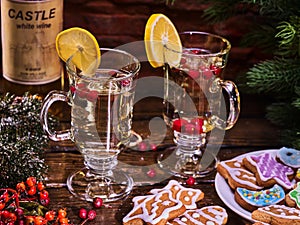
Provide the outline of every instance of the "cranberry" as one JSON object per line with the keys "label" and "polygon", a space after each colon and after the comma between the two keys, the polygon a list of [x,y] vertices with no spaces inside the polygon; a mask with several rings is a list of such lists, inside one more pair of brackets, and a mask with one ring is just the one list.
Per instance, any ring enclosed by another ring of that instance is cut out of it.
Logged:
{"label": "cranberry", "polygon": [[157,145],[153,144],[150,144],[150,146],[151,150],[156,151],[157,149]]}
{"label": "cranberry", "polygon": [[93,102],[97,100],[98,96],[98,92],[94,90],[93,90],[89,92],[88,92],[86,97],[88,101],[89,101]]}
{"label": "cranberry", "polygon": [[196,118],[192,120],[191,119],[191,123],[195,126],[195,131],[197,131],[197,133],[203,133],[203,131],[204,119],[200,118]]}
{"label": "cranberry", "polygon": [[103,206],[103,202],[102,198],[97,197],[93,199],[93,205],[95,208],[99,208]]}
{"label": "cranberry", "polygon": [[191,186],[195,184],[195,178],[191,176],[186,180],[186,184],[187,184]]}
{"label": "cranberry", "polygon": [[200,73],[199,72],[198,70],[189,70],[189,76],[193,78],[194,79],[198,78]]}
{"label": "cranberry", "polygon": [[142,151],[146,151],[148,147],[146,142],[143,141],[139,143],[138,146],[139,150]]}
{"label": "cranberry", "polygon": [[87,218],[88,216],[88,220],[92,220],[95,219],[96,215],[96,211],[92,210],[91,209],[88,213]]}
{"label": "cranberry", "polygon": [[74,86],[70,86],[70,89],[71,93],[75,93],[76,89],[76,87]]}
{"label": "cranberry", "polygon": [[86,89],[86,84],[84,83],[78,83],[77,86],[78,89]]}
{"label": "cranberry", "polygon": [[204,78],[208,80],[212,78],[214,74],[212,73],[214,72],[210,71],[212,70],[204,66],[202,66],[201,69],[202,74]]}
{"label": "cranberry", "polygon": [[218,67],[215,65],[211,65],[210,68],[214,73],[216,75],[220,75],[221,71],[222,73],[222,68]]}
{"label": "cranberry", "polygon": [[181,132],[182,127],[188,123],[185,119],[178,118],[180,119],[176,119],[173,121],[173,125],[172,128],[174,131]]}
{"label": "cranberry", "polygon": [[83,208],[80,208],[79,213],[79,217],[82,219],[86,219],[87,217],[87,210]]}
{"label": "cranberry", "polygon": [[122,79],[121,84],[123,87],[127,87],[130,86],[131,82],[129,79],[125,79],[127,80],[123,80]]}
{"label": "cranberry", "polygon": [[85,98],[86,97],[88,93],[88,89],[84,88],[86,89],[78,89],[76,93],[77,93],[78,97],[83,98]]}
{"label": "cranberry", "polygon": [[152,168],[147,172],[147,176],[151,178],[155,177],[156,175],[156,171]]}

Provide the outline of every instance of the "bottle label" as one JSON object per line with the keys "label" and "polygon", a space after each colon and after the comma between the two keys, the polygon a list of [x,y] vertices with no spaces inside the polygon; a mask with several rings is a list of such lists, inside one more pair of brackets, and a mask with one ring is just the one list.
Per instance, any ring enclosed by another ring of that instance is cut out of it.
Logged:
{"label": "bottle label", "polygon": [[42,0],[38,1],[14,0],[1,0],[1,10],[2,44],[3,76],[9,80],[17,83],[30,84],[41,84],[51,82],[58,79],[61,75],[62,67],[60,60],[56,51],[55,41],[57,34],[62,30],[63,22],[63,0]]}

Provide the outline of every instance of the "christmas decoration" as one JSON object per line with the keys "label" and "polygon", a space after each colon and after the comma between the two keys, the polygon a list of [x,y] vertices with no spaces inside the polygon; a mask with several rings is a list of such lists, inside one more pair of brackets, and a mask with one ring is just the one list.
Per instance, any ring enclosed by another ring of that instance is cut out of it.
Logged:
{"label": "christmas decoration", "polygon": [[[246,13],[253,14],[256,21],[251,32],[250,32],[243,37],[242,44],[259,47],[263,51],[269,52],[272,56],[270,58],[253,65],[241,79],[245,82],[242,85],[253,92],[269,95],[273,100],[267,108],[267,112],[266,117],[273,123],[281,128],[282,137],[281,140],[284,145],[300,149],[300,46],[300,5],[299,0],[215,0],[194,0],[200,3],[209,3],[203,15],[208,22],[214,23],[224,21],[233,16]],[[175,4],[176,0],[167,0],[167,3]]]}
{"label": "christmas decoration", "polygon": [[[0,187],[12,187],[21,181],[26,179],[28,177],[35,177],[41,180],[47,171],[47,166],[43,158],[44,148],[47,144],[48,140],[41,127],[39,115],[42,102],[42,99],[36,95],[31,95],[27,92],[21,97],[8,93],[5,95],[0,97],[0,181]],[[51,117],[49,122],[53,125],[55,124],[55,120]]]}

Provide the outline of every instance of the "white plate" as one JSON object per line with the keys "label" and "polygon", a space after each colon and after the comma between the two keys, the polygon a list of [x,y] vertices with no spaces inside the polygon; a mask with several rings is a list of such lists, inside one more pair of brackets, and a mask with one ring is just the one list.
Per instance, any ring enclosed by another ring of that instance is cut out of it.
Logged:
{"label": "white plate", "polygon": [[[229,186],[226,180],[218,173],[217,172],[215,179],[215,186],[217,194],[224,203],[227,206],[233,211],[242,217],[252,222],[256,222],[251,217],[251,212],[246,210],[239,205],[235,200],[234,197],[234,193]],[[257,155],[267,151],[267,152],[275,154],[277,150],[273,149],[268,149],[270,150],[264,150],[247,153],[236,157],[234,159],[244,158],[245,156],[250,155],[256,154]]]}

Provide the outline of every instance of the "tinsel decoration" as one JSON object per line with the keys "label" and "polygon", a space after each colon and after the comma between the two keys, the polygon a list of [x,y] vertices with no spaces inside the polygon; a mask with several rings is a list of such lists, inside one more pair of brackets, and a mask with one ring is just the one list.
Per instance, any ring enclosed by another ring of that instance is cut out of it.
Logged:
{"label": "tinsel decoration", "polygon": [[[14,187],[19,182],[26,180],[27,177],[33,176],[39,179],[43,179],[46,173],[48,168],[43,157],[48,140],[42,129],[40,122],[40,112],[42,103],[42,99],[38,96],[27,93],[20,97],[9,93],[0,97],[0,182],[0,187]],[[50,123],[54,125],[56,121],[50,116]]]}

